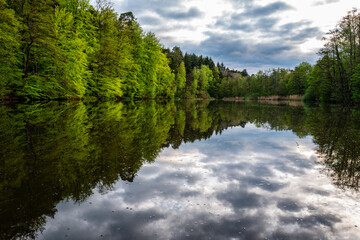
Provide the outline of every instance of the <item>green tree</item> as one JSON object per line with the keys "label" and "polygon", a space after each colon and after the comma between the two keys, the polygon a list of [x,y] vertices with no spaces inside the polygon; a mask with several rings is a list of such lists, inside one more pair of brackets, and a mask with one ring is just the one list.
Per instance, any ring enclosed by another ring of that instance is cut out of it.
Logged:
{"label": "green tree", "polygon": [[355,69],[354,68],[353,74],[351,78],[352,96],[353,100],[358,103],[360,103],[360,64],[358,64]]}
{"label": "green tree", "polygon": [[337,98],[338,94],[338,88],[336,88],[336,82],[334,82],[330,72],[330,68],[331,60],[326,56],[322,57],[324,58],[318,60],[316,64],[308,76],[308,84],[310,93],[315,96],[311,97],[322,102],[326,102],[333,101]]}
{"label": "green tree", "polygon": [[21,77],[21,71],[19,67],[20,50],[20,23],[16,17],[13,10],[8,8],[5,0],[0,0],[0,66],[0,98],[5,96],[14,95],[16,89],[20,88],[22,84]]}
{"label": "green tree", "polygon": [[212,84],[213,80],[213,74],[209,67],[206,65],[201,65],[200,72],[199,80],[198,85],[198,90],[199,94],[203,97],[207,97],[208,95],[208,89],[211,84]]}
{"label": "green tree", "polygon": [[53,30],[53,23],[55,4],[54,0],[40,0],[38,1],[24,0],[18,9],[23,23],[22,38],[23,64],[23,91],[19,94],[30,98],[60,98],[65,91],[61,83],[56,81],[56,78],[48,77],[53,75],[53,65],[57,51],[56,44],[55,34]]}
{"label": "green tree", "polygon": [[310,72],[312,68],[312,66],[308,63],[307,62],[303,62],[295,68],[291,75],[287,86],[289,94],[304,94],[307,87],[307,76]]}
{"label": "green tree", "polygon": [[143,48],[142,40],[143,34],[138,23],[136,22],[134,17],[131,12],[129,13],[125,13],[120,15],[119,22],[119,47],[120,55],[118,60],[122,68],[121,77],[123,85],[124,96],[130,97],[132,98],[139,95],[139,79],[141,72],[141,67],[139,63],[139,58],[142,54]]}
{"label": "green tree", "polygon": [[175,74],[171,72],[171,70],[168,64],[168,60],[166,56],[162,53],[160,49],[159,48],[157,52],[158,56],[158,60],[156,66],[155,73],[156,71],[156,78],[158,83],[156,91],[156,96],[159,97],[173,98],[175,96],[176,88]]}
{"label": "green tree", "polygon": [[193,79],[189,89],[189,92],[190,96],[195,97],[196,97],[198,89],[198,84],[200,77],[200,70],[195,67],[192,72],[191,74]]}
{"label": "green tree", "polygon": [[180,64],[178,73],[176,75],[176,94],[177,96],[181,96],[184,90],[186,83],[186,74],[185,65],[183,61]]}
{"label": "green tree", "polygon": [[55,78],[55,82],[60,82],[64,87],[64,93],[61,95],[69,97],[75,96],[82,97],[85,93],[87,85],[87,79],[90,79],[91,74],[88,68],[87,56],[85,52],[86,42],[79,37],[79,33],[76,28],[73,15],[64,9],[57,7],[55,8],[54,23],[54,28],[56,41],[55,45],[58,50],[53,63],[48,70],[52,72],[52,75],[48,78]]}

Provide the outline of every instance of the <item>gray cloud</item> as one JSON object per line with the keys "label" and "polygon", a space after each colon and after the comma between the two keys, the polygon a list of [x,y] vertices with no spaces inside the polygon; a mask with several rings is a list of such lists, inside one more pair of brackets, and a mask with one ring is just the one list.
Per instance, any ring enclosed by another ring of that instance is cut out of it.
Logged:
{"label": "gray cloud", "polygon": [[180,1],[176,0],[133,0],[129,1],[116,1],[115,4],[115,8],[123,12],[129,11],[133,11],[136,15],[147,11],[156,12],[163,11],[166,9],[182,8],[182,5]]}
{"label": "gray cloud", "polygon": [[298,22],[292,22],[281,25],[279,27],[280,30],[277,32],[283,34],[291,33],[296,30],[306,27],[310,26],[311,24],[311,22],[309,21],[300,21]]}
{"label": "gray cloud", "polygon": [[[241,15],[234,15],[228,18],[224,14],[212,27],[217,29],[211,32],[205,33],[210,37],[202,42],[199,47],[189,48],[196,50],[201,50],[203,54],[208,54],[215,59],[220,59],[227,65],[231,65],[236,68],[242,68],[245,66],[259,67],[270,64],[275,67],[292,67],[302,61],[308,61],[312,62],[316,60],[316,55],[312,53],[302,53],[297,44],[302,43],[311,38],[321,39],[323,32],[317,27],[311,26],[311,22],[302,20],[298,22],[294,22],[278,25],[279,18],[274,16],[269,17],[265,16],[261,17],[251,18],[251,21],[239,20],[234,21],[234,19],[242,19],[245,13]],[[251,39],[250,35],[258,35],[264,42],[254,43]],[[219,34],[218,28],[229,32],[229,34]]]}
{"label": "gray cloud", "polygon": [[257,29],[266,30],[268,31],[274,28],[274,26],[278,23],[279,19],[277,18],[261,18],[256,22],[255,26]]}
{"label": "gray cloud", "polygon": [[341,1],[339,0],[326,0],[324,1],[318,1],[313,4],[313,6],[320,6],[322,5],[336,3]]}
{"label": "gray cloud", "polygon": [[254,1],[255,0],[229,0],[233,5],[235,7],[243,7],[252,6]]}
{"label": "gray cloud", "polygon": [[323,35],[320,29],[316,27],[309,27],[296,32],[297,33],[291,36],[287,36],[289,37],[287,39],[291,41],[298,41],[302,42],[307,39],[315,37],[318,39],[321,39],[322,35]]}
{"label": "gray cloud", "polygon": [[[252,23],[245,23],[231,22],[231,24],[226,28],[230,30],[240,31],[248,33],[255,32],[261,30],[269,31],[273,29],[278,22],[279,20],[278,18],[268,17],[265,17],[258,19]],[[216,26],[226,26],[226,24],[224,21],[220,21],[216,23]]]}
{"label": "gray cloud", "polygon": [[239,31],[244,32],[248,34],[255,33],[261,33],[265,37],[274,37],[279,39],[279,41],[292,41],[296,42],[303,41],[309,38],[316,37],[317,39],[321,39],[323,32],[317,27],[311,27],[311,22],[307,21],[292,22],[278,26],[279,18],[273,17],[263,17],[254,19],[250,23],[241,21],[226,21],[222,19],[218,20],[215,24],[215,26],[226,30]]}
{"label": "gray cloud", "polygon": [[160,25],[162,24],[162,20],[160,18],[151,16],[142,16],[139,20],[140,23],[146,25]]}
{"label": "gray cloud", "polygon": [[175,10],[160,9],[158,12],[158,14],[165,18],[170,19],[182,20],[186,20],[196,18],[203,16],[203,14],[198,8],[194,7],[193,7],[186,11],[181,9]]}
{"label": "gray cloud", "polygon": [[[182,21],[200,17],[204,15],[199,9],[195,7],[191,7],[190,9],[186,10],[184,5],[180,1],[168,0],[170,1],[164,0],[134,0],[130,1],[124,1],[115,3],[115,8],[120,10],[121,12],[130,11],[134,12],[135,16],[139,16],[139,19],[144,18],[142,17],[148,18],[145,13],[150,11],[159,15],[162,19],[161,19],[163,23],[166,23],[166,19],[173,19],[178,21]],[[156,23],[161,25],[161,22]]]}
{"label": "gray cloud", "polygon": [[289,10],[294,10],[294,7],[291,6],[283,2],[279,1],[267,5],[265,6],[253,6],[247,9],[242,13],[234,14],[231,16],[231,20],[234,21],[247,20],[245,19],[252,18],[250,19],[269,16],[277,13]]}
{"label": "gray cloud", "polygon": [[283,2],[279,1],[277,2],[275,2],[263,7],[256,7],[245,13],[244,16],[249,17],[258,17],[270,15],[283,11],[289,10],[293,10],[294,8],[291,6]]}
{"label": "gray cloud", "polygon": [[[255,29],[253,24],[243,23],[231,23],[231,24],[228,28],[229,30],[233,30],[245,32],[253,32]],[[222,24],[221,22],[218,22],[217,25]]]}
{"label": "gray cloud", "polygon": [[259,66],[266,64],[270,62],[275,66],[291,66],[300,62],[301,54],[300,52],[296,52],[297,47],[290,43],[282,40],[281,39],[263,43],[253,43],[249,41],[234,38],[234,36],[224,34],[208,33],[209,37],[199,45],[187,44],[185,51],[199,53],[206,55],[211,56],[215,59],[220,59],[229,65],[229,63],[237,64],[237,67],[246,65]]}

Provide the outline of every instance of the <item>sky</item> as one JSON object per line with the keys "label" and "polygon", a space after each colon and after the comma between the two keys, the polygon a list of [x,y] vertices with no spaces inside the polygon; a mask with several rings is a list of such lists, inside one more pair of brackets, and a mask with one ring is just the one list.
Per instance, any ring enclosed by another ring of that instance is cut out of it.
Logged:
{"label": "sky", "polygon": [[170,48],[179,45],[183,52],[193,53],[210,57],[216,62],[222,62],[228,67],[240,70],[247,69],[249,73],[255,73],[259,70],[267,70],[280,67],[292,68],[304,61],[314,64],[319,57],[317,53],[324,43],[322,39],[328,31],[334,28],[339,20],[353,8],[360,8],[360,0],[290,0],[284,1],[274,0],[184,0],[112,0],[113,6],[118,13],[132,11],[145,32],[153,32],[164,46]]}

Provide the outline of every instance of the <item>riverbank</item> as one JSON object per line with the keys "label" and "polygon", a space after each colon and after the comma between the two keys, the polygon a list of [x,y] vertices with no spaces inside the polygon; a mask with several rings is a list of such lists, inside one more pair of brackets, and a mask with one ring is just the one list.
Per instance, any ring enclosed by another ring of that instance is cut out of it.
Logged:
{"label": "riverbank", "polygon": [[222,99],[225,101],[239,101],[252,100],[271,101],[282,101],[286,100],[293,101],[301,101],[303,97],[303,95],[292,95],[284,96],[275,95],[271,96],[261,96],[256,98],[238,97],[226,97]]}

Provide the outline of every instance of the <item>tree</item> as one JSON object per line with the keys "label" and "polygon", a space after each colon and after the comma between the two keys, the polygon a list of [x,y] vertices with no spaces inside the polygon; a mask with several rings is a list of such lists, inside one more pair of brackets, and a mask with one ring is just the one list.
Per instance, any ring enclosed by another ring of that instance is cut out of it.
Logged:
{"label": "tree", "polygon": [[310,64],[306,62],[304,62],[299,65],[298,65],[292,73],[287,86],[289,94],[297,94],[301,95],[304,94],[307,87],[307,76],[310,72],[312,68]]}
{"label": "tree", "polygon": [[100,97],[113,98],[117,98],[123,96],[122,86],[122,82],[120,78],[121,72],[121,66],[118,60],[121,57],[119,53],[118,43],[117,14],[106,3],[100,2],[98,6],[98,35],[100,47],[96,54],[96,60],[97,64],[94,70],[95,85],[93,88],[95,92],[96,96]]}
{"label": "tree", "polygon": [[53,21],[55,4],[54,0],[41,0],[37,1],[27,0],[22,1],[19,15],[21,16],[23,25],[22,36],[23,66],[23,89],[20,95],[32,98],[60,98],[64,92],[64,88],[60,83],[56,81],[56,78],[48,77],[53,75],[52,69],[56,54],[58,50],[56,47],[56,41],[53,29]]}
{"label": "tree", "polygon": [[331,72],[331,59],[327,56],[322,57],[324,58],[319,59],[314,67],[308,76],[308,85],[311,92],[315,96],[316,100],[320,100],[322,102],[327,102],[334,101],[339,98],[339,90],[336,86],[336,83],[330,72]]}
{"label": "tree", "polygon": [[357,103],[360,103],[360,64],[358,64],[355,69],[354,68],[353,74],[351,78],[352,96],[353,100]]}
{"label": "tree", "polygon": [[208,89],[210,85],[213,81],[213,74],[212,72],[207,65],[201,65],[200,72],[199,80],[198,85],[198,91],[202,96],[203,97],[208,96]]}
{"label": "tree", "polygon": [[248,74],[246,69],[244,69],[241,71],[241,75],[244,77],[246,77],[250,75]]}
{"label": "tree", "polygon": [[177,96],[181,96],[184,90],[186,83],[186,73],[185,66],[184,62],[181,62],[180,64],[178,73],[176,75],[176,94]]}
{"label": "tree", "polygon": [[189,88],[189,92],[191,97],[196,97],[198,89],[198,84],[200,76],[200,70],[195,67],[194,68],[191,74],[193,79],[190,87]]}
{"label": "tree", "polygon": [[79,38],[79,34],[76,28],[73,15],[64,9],[57,7],[55,8],[54,23],[54,27],[56,42],[55,46],[58,50],[53,63],[47,71],[51,71],[52,75],[48,78],[55,78],[55,81],[60,82],[64,87],[64,91],[63,96],[67,96],[71,97],[76,96],[80,97],[84,96],[87,85],[87,81],[91,74],[88,68],[88,63],[85,51],[86,42],[83,39]]}
{"label": "tree", "polygon": [[21,78],[20,61],[19,62],[20,56],[20,23],[16,17],[15,12],[7,7],[5,0],[0,0],[0,64],[0,98],[5,96],[14,95],[16,90],[20,88],[22,84]]}

